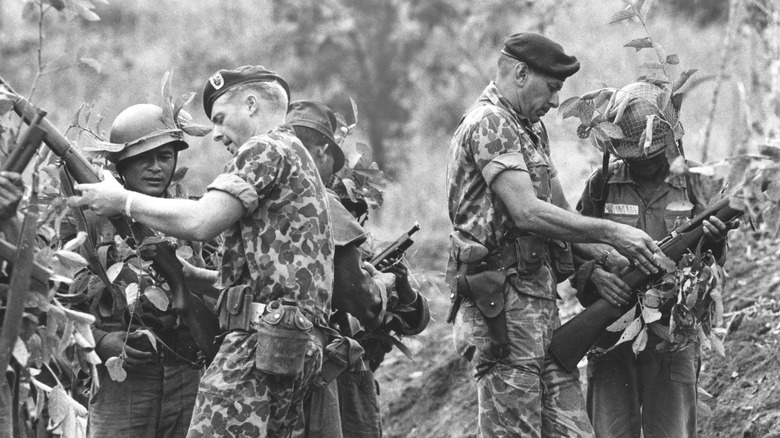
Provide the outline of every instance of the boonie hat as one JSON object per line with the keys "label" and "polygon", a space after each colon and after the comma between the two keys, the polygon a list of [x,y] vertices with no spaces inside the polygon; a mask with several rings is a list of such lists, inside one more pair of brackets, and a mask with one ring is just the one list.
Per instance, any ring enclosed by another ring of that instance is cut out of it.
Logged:
{"label": "boonie hat", "polygon": [[287,114],[286,123],[293,126],[300,126],[312,129],[322,134],[328,139],[329,143],[328,149],[332,154],[334,158],[334,173],[341,169],[345,162],[345,157],[343,152],[335,140],[334,134],[338,126],[338,122],[334,112],[325,105],[319,102],[310,100],[302,100],[291,103]]}

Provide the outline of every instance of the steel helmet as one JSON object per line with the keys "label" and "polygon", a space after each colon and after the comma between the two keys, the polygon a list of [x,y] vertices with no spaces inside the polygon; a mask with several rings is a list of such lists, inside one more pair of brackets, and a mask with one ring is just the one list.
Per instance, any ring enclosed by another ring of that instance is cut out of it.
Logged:
{"label": "steel helmet", "polygon": [[[610,139],[610,146],[615,156],[622,159],[647,158],[663,153],[668,143],[667,138],[679,122],[675,109],[669,99],[663,102],[664,89],[647,82],[634,82],[616,91],[614,98],[610,102],[606,109],[607,120],[612,121],[619,115],[622,106],[623,112],[616,124],[622,129],[625,139]],[[652,142],[646,150],[642,141],[649,116],[653,116]]]}
{"label": "steel helmet", "polygon": [[116,163],[131,157],[136,156],[169,143],[174,143],[174,147],[177,152],[188,148],[188,144],[184,140],[184,133],[180,128],[165,126],[162,107],[150,104],[138,104],[129,107],[122,111],[115,119],[111,127],[109,138],[110,143],[125,145],[120,151],[109,153],[107,157],[111,162]]}

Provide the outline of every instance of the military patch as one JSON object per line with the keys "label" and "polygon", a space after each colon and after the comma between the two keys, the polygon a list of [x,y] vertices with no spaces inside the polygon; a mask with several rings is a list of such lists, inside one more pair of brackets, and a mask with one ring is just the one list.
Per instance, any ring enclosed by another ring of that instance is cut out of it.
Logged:
{"label": "military patch", "polygon": [[222,76],[218,71],[217,73],[210,77],[209,81],[216,91],[223,87],[224,83],[224,80]]}
{"label": "military patch", "polygon": [[627,215],[639,215],[639,207],[636,205],[624,204],[620,204],[606,203],[604,209],[604,214]]}

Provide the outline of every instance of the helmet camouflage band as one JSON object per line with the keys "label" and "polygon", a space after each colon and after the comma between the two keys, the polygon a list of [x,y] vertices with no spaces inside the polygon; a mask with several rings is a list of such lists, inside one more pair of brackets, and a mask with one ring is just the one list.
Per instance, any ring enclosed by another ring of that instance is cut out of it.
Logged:
{"label": "helmet camouflage band", "polygon": [[[612,138],[609,142],[610,149],[616,157],[624,159],[647,158],[662,153],[677,133],[672,131],[682,131],[675,129],[679,123],[676,111],[662,88],[647,82],[634,82],[616,91],[605,112],[607,120],[620,119],[615,122],[621,129],[625,138],[619,139]],[[652,140],[649,146],[645,147],[644,139],[649,117],[653,117],[652,126]]]}
{"label": "helmet camouflage band", "polygon": [[113,122],[109,136],[109,142],[122,146],[120,150],[110,153],[106,156],[111,162],[116,163],[160,147],[166,144],[173,143],[176,152],[188,148],[188,144],[184,140],[184,132],[178,128],[165,126],[162,108],[149,104],[138,104],[130,107],[121,112]]}

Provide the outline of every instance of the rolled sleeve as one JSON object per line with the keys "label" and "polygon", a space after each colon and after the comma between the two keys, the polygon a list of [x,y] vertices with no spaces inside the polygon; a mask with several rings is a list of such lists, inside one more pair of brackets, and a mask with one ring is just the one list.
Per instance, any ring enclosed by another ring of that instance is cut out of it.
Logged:
{"label": "rolled sleeve", "polygon": [[528,172],[523,154],[519,153],[506,153],[495,158],[482,168],[482,174],[488,186],[490,187],[500,173],[506,170],[518,170]]}
{"label": "rolled sleeve", "polygon": [[255,188],[246,181],[235,174],[221,174],[210,184],[208,185],[207,190],[217,190],[222,191],[234,197],[240,201],[246,210],[246,215],[252,214],[259,204],[259,198]]}

